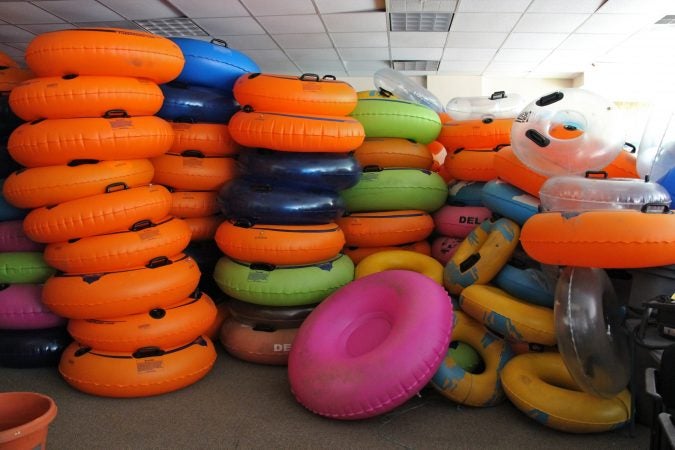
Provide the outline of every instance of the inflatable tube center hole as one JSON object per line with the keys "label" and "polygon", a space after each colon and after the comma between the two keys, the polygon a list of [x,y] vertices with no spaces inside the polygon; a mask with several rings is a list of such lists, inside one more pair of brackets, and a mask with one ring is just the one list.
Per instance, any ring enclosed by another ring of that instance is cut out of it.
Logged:
{"label": "inflatable tube center hole", "polygon": [[386,340],[390,333],[392,328],[392,324],[387,315],[380,313],[373,313],[362,317],[355,322],[350,328],[345,345],[347,353],[352,357],[359,357],[373,350]]}
{"label": "inflatable tube center hole", "polygon": [[483,359],[479,353],[470,345],[462,341],[452,341],[449,346],[448,356],[452,357],[456,364],[466,371],[472,374],[482,374],[485,370],[485,364]]}

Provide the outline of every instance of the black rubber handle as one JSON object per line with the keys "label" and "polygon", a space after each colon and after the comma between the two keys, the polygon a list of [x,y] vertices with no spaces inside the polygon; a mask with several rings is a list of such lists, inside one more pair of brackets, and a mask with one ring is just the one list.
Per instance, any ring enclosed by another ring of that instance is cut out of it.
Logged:
{"label": "black rubber handle", "polygon": [[128,185],[126,183],[122,182],[117,182],[115,183],[109,184],[105,189],[105,193],[117,192],[120,191],[124,190],[129,189]]}
{"label": "black rubber handle", "polygon": [[215,38],[211,40],[210,43],[220,46],[228,48],[228,45],[226,41],[219,39]]}
{"label": "black rubber handle", "polygon": [[556,92],[543,96],[536,101],[536,105],[541,106],[546,106],[554,103],[563,99],[564,95],[561,91],[557,91]]}
{"label": "black rubber handle", "polygon": [[300,80],[303,81],[320,81],[320,78],[318,74],[310,73],[304,73],[300,76]]}
{"label": "black rubber handle", "polygon": [[114,109],[106,111],[102,117],[107,119],[116,118],[128,118],[130,117],[126,110],[122,109]]}
{"label": "black rubber handle", "polygon": [[601,179],[605,179],[609,178],[607,172],[603,171],[586,171],[584,176],[586,177],[584,178],[597,178],[594,176],[600,176]]}
{"label": "black rubber handle", "polygon": [[490,100],[494,100],[506,98],[505,91],[496,91],[490,96]]}
{"label": "black rubber handle", "polygon": [[533,142],[540,147],[544,148],[550,144],[550,139],[544,136],[537,131],[533,129],[528,129],[524,135]]}

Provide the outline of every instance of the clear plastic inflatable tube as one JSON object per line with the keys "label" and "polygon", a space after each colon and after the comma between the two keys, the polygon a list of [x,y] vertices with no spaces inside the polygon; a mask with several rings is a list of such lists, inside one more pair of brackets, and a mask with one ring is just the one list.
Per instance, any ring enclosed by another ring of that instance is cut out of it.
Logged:
{"label": "clear plastic inflatable tube", "polygon": [[519,94],[507,94],[503,91],[497,91],[489,96],[473,97],[456,97],[451,99],[447,104],[445,110],[454,120],[466,120],[492,118],[515,118],[524,106],[525,102]]}
{"label": "clear plastic inflatable tube", "polygon": [[[670,206],[671,198],[666,189],[657,183],[647,182],[637,179],[605,178],[607,174],[603,172],[592,173],[588,172],[586,177],[570,176],[559,176],[548,179],[543,185],[540,191],[541,209],[545,211],[573,211],[630,209],[640,210],[647,204],[663,204]],[[600,174],[603,178],[590,177]]]}
{"label": "clear plastic inflatable tube", "polygon": [[592,268],[566,267],[559,278],[556,288],[554,310],[554,316],[558,346],[566,366],[576,383],[587,393],[601,397],[610,398],[618,394],[627,386],[630,377],[629,338],[627,333],[621,325],[625,315],[624,307],[620,304],[610,280],[604,270]]}
{"label": "clear plastic inflatable tube", "polygon": [[444,112],[444,108],[440,101],[435,95],[400,72],[389,68],[383,68],[375,72],[374,77],[374,84],[378,89],[387,91],[400,98],[424,105],[439,113]]}
{"label": "clear plastic inflatable tube", "polygon": [[671,170],[675,167],[675,107],[668,105],[668,107],[657,107],[653,109],[646,125],[638,151],[637,162],[637,169],[640,176],[644,178],[648,176],[651,181],[657,182],[666,177]]}

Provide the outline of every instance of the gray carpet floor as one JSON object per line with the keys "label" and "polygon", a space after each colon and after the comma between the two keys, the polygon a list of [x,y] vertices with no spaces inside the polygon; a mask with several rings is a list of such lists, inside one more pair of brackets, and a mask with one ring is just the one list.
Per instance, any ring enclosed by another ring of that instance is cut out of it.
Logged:
{"label": "gray carpet floor", "polygon": [[48,432],[48,449],[227,449],[250,448],[299,449],[547,449],[648,449],[649,429],[639,424],[634,437],[629,437],[627,429],[591,435],[576,435],[559,432],[542,426],[525,416],[507,401],[496,407],[483,409],[457,406],[429,388],[389,414],[366,420],[351,422],[336,421],[316,416],[297,403],[290,392],[285,367],[262,366],[236,360],[219,348],[218,358],[212,371],[198,383],[179,391],[155,397],[132,399],[109,399],[84,394],[72,388],[61,379],[55,368],[33,369],[0,369],[0,391],[35,391],[51,396],[57,403],[58,413]]}

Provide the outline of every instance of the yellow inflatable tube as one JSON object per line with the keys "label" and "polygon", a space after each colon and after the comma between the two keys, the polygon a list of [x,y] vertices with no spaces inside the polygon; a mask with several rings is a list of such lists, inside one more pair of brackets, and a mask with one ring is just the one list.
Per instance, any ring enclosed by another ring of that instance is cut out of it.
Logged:
{"label": "yellow inflatable tube", "polygon": [[552,346],[557,344],[554,319],[553,309],[533,304],[520,300],[493,286],[481,285],[472,285],[462,291],[459,301],[460,308],[470,316],[480,321],[486,326],[509,340],[540,344],[546,346]]}
{"label": "yellow inflatable tube", "polygon": [[505,365],[514,355],[509,344],[491,332],[479,323],[459,310],[455,310],[455,323],[452,333],[452,340],[462,342],[469,345],[479,353],[484,362],[485,368],[483,372],[474,374],[466,371],[456,363],[449,353],[434,376],[431,381],[432,386],[448,399],[461,404],[479,407],[486,407],[495,405],[503,401],[505,395],[501,385],[500,376],[501,371]]}
{"label": "yellow inflatable tube", "polygon": [[505,393],[515,406],[530,417],[544,425],[558,430],[573,433],[588,433],[608,431],[625,425],[630,420],[631,403],[629,390],[624,390],[615,397],[609,399],[595,396],[582,392],[574,382],[558,353],[529,353],[516,356],[507,363],[500,375]]}
{"label": "yellow inflatable tube", "polygon": [[371,274],[388,270],[410,270],[427,276],[443,286],[443,266],[438,261],[431,257],[417,252],[405,250],[387,250],[369,255],[358,263],[355,270],[355,280]]}
{"label": "yellow inflatable tube", "polygon": [[520,234],[520,227],[514,222],[505,218],[495,220],[486,220],[473,230],[461,244],[445,267],[444,276],[444,285],[451,294],[458,294],[466,287],[475,284],[486,284],[492,280],[510,258],[518,243]]}

